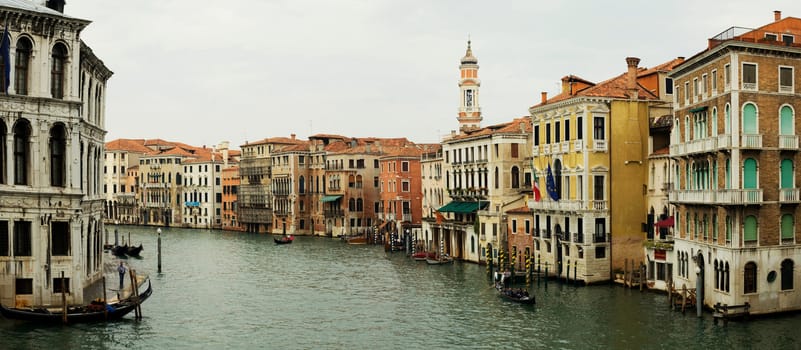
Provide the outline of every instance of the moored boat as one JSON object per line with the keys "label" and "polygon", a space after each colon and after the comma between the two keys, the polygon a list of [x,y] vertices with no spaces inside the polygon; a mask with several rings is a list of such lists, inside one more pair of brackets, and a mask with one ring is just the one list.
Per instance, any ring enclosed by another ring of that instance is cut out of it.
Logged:
{"label": "moored boat", "polygon": [[361,235],[359,236],[358,236],[347,238],[347,243],[353,245],[362,245],[367,244],[367,236],[365,235]]}
{"label": "moored boat", "polygon": [[[66,315],[66,323],[75,323],[98,322],[120,319],[132,311],[146,300],[152,293],[152,286],[148,278],[147,282],[148,286],[146,290],[140,293],[138,297],[134,296],[109,304],[94,302],[86,306],[68,307]],[[42,307],[32,308],[10,308],[0,305],[0,314],[9,319],[21,320],[44,323],[60,323],[65,322],[62,308],[46,308]]]}
{"label": "moored boat", "polygon": [[138,257],[143,249],[143,244],[142,246],[141,242],[139,246],[131,246],[127,247],[126,254],[126,255],[131,256]]}
{"label": "moored boat", "polygon": [[432,252],[417,252],[413,254],[412,255],[412,259],[416,261],[425,261],[428,259],[434,259],[436,258],[436,254]]}

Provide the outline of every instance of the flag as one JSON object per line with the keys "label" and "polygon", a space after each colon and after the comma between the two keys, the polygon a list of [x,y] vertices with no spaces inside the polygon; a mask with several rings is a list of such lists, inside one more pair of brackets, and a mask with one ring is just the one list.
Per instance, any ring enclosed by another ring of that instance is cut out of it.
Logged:
{"label": "flag", "polygon": [[559,195],[556,188],[555,183],[550,164],[548,164],[546,178],[546,189],[549,195],[554,201],[558,201],[559,199]]}
{"label": "flag", "polygon": [[2,80],[2,85],[3,93],[7,94],[10,81],[10,70],[11,66],[10,57],[10,35],[8,31],[8,27],[6,22],[3,34],[0,44],[0,55],[2,58],[3,73]]}
{"label": "flag", "polygon": [[534,200],[536,201],[540,201],[541,199],[541,192],[539,187],[538,182],[539,181],[536,173],[536,169],[532,170],[533,176],[533,190]]}

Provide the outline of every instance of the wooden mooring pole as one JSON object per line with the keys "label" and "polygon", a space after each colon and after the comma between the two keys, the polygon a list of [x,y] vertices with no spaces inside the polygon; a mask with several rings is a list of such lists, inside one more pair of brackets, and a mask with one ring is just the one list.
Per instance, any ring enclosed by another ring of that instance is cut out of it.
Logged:
{"label": "wooden mooring pole", "polygon": [[162,260],[161,239],[161,230],[159,227],[157,230],[158,237],[157,242],[157,270],[160,275],[162,272]]}

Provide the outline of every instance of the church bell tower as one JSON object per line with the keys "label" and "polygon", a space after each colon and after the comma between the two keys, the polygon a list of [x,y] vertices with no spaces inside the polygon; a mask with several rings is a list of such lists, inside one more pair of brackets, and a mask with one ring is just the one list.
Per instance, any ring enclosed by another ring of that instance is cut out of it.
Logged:
{"label": "church bell tower", "polygon": [[461,95],[458,118],[459,126],[459,130],[463,132],[474,129],[480,128],[480,123],[482,120],[481,111],[479,103],[479,93],[480,81],[478,78],[478,63],[477,58],[473,56],[470,39],[469,39],[465,56],[461,58],[459,87]]}

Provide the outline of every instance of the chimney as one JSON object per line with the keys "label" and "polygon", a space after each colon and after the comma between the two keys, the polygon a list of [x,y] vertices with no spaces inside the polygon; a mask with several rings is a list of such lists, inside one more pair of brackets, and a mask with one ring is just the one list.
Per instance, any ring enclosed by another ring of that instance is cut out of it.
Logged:
{"label": "chimney", "polygon": [[292,140],[295,140],[296,138],[296,134],[293,133],[290,135]]}
{"label": "chimney", "polygon": [[781,11],[776,10],[775,12],[774,10],[774,20],[777,21],[781,20]]}
{"label": "chimney", "polygon": [[546,104],[547,100],[547,92],[543,92],[545,91],[541,92],[541,104]]}
{"label": "chimney", "polygon": [[633,99],[638,99],[637,78],[637,70],[640,59],[635,57],[627,57],[626,61],[628,68],[627,74],[626,89],[630,98]]}

